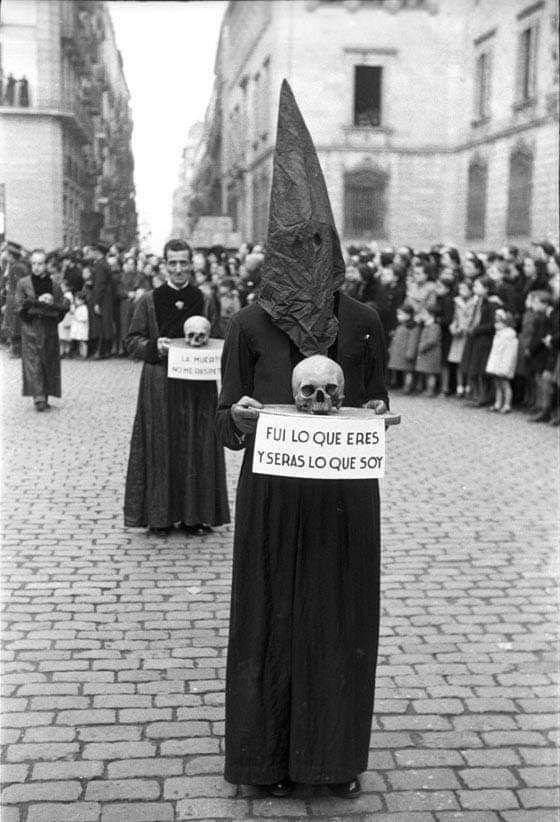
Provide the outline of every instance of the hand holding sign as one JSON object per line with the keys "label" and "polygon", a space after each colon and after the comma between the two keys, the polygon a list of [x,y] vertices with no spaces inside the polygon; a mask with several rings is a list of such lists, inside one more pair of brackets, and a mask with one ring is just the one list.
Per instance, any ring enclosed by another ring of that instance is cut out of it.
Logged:
{"label": "hand holding sign", "polygon": [[370,409],[375,411],[376,415],[384,414],[388,411],[386,404],[383,400],[379,400],[371,399],[361,406],[366,409]]}
{"label": "hand holding sign", "polygon": [[231,414],[236,427],[244,434],[252,434],[256,429],[257,423],[259,416],[259,411],[263,406],[259,401],[247,396],[243,396],[240,400],[231,407]]}
{"label": "hand holding sign", "polygon": [[166,355],[168,351],[170,339],[166,337],[160,337],[157,341],[157,347],[159,355],[162,356]]}

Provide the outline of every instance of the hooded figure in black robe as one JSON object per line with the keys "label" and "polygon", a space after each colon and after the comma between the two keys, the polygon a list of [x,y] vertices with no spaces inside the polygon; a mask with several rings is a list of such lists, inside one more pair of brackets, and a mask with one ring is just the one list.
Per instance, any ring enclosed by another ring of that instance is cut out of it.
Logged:
{"label": "hooded figure in black robe", "polygon": [[[175,288],[168,282],[141,297],[137,304],[125,341],[127,353],[144,361],[140,382],[137,409],[132,434],[126,482],[124,510],[125,527],[148,527],[154,531],[163,532],[179,522],[194,534],[230,522],[223,448],[216,435],[214,421],[217,404],[216,382],[167,378],[167,351],[159,343],[163,340],[184,338],[183,327],[186,318],[203,314],[204,299],[200,291],[188,283]],[[164,255],[167,261],[167,246],[190,249],[183,241],[168,241]]]}
{"label": "hooded figure in black robe", "polygon": [[307,355],[325,353],[342,365],[345,378],[345,405],[359,407],[367,404],[381,414],[389,404],[384,380],[385,342],[377,312],[338,292],[344,276],[344,264],[325,185],[314,146],[288,85],[284,80],[281,92],[265,261],[258,300],[232,317],[222,357],[222,386],[216,423],[222,442],[231,449],[246,449],[237,492],[230,630],[226,679],[226,778],[229,782],[270,786],[286,781],[335,785],[349,782],[367,768],[378,640],[380,543],[378,482],[374,480],[318,480],[275,477],[252,473],[253,435],[248,418],[258,416],[259,404],[293,404],[291,377],[293,367]]}

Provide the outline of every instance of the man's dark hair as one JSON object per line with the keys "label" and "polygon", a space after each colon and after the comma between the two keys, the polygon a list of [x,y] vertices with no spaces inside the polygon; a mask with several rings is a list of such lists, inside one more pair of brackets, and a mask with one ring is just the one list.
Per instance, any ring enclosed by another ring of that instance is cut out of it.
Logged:
{"label": "man's dark hair", "polygon": [[391,252],[382,252],[380,256],[380,263],[382,267],[386,267],[390,266],[393,262],[394,258],[394,254]]}
{"label": "man's dark hair", "polygon": [[167,260],[168,252],[171,251],[185,251],[185,250],[189,252],[189,257],[192,261],[192,249],[188,243],[184,240],[180,239],[171,239],[165,243],[163,250],[163,256],[164,260]]}

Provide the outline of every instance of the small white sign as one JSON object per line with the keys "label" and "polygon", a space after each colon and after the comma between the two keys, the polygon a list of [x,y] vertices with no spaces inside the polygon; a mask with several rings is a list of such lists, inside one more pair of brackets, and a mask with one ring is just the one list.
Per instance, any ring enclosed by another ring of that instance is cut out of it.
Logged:
{"label": "small white sign", "polygon": [[189,380],[220,381],[220,370],[223,340],[215,339],[210,339],[208,344],[199,348],[189,347],[184,339],[174,339],[170,341],[168,353],[168,378]]}
{"label": "small white sign", "polygon": [[315,479],[367,479],[383,477],[385,472],[385,423],[382,416],[376,416],[372,410],[344,408],[325,416],[304,414],[287,405],[285,411],[262,409],[259,416],[255,439],[252,472],[269,475]]}

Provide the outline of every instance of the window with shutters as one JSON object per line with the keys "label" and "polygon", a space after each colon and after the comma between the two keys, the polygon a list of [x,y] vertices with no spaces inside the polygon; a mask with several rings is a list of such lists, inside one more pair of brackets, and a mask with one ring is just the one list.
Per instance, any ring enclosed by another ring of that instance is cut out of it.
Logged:
{"label": "window with shutters", "polygon": [[355,65],[354,70],[354,126],[366,127],[370,126],[377,127],[381,125],[382,107],[382,74],[383,70],[381,66]]}
{"label": "window with shutters", "polygon": [[477,55],[475,70],[475,109],[474,113],[475,121],[482,121],[488,119],[490,115],[491,72],[491,50],[485,50]]}
{"label": "window with shutters", "polygon": [[487,163],[483,160],[478,158],[473,158],[469,164],[468,173],[467,198],[467,212],[465,236],[467,240],[478,240],[484,238],[485,231],[487,189],[488,170]]}
{"label": "window with shutters", "polygon": [[386,234],[387,189],[388,177],[382,170],[371,168],[364,168],[345,173],[344,184],[344,220],[346,236],[369,238],[383,238]]}
{"label": "window with shutters", "polygon": [[509,185],[506,233],[508,237],[530,236],[531,232],[531,218],[533,175],[533,153],[530,148],[524,145],[518,145],[510,155],[509,170]]}

